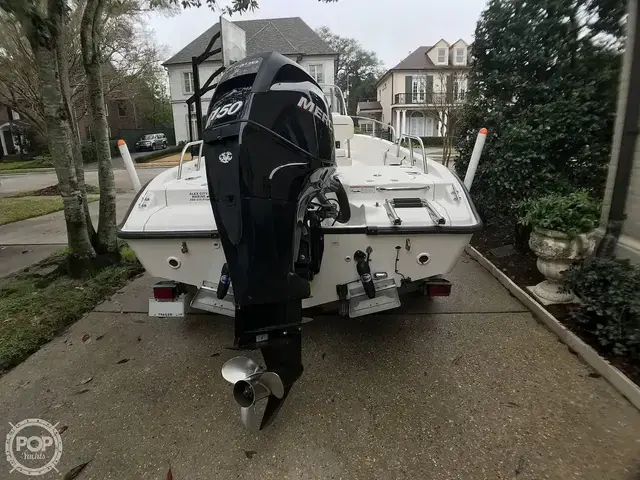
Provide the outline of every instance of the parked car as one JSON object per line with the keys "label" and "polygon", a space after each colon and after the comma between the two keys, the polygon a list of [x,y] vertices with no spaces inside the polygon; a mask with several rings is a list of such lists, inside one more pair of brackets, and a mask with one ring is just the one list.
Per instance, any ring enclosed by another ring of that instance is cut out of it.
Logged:
{"label": "parked car", "polygon": [[147,134],[142,137],[136,144],[136,151],[148,150],[152,150],[163,149],[167,147],[167,139],[165,135],[161,133],[159,134]]}

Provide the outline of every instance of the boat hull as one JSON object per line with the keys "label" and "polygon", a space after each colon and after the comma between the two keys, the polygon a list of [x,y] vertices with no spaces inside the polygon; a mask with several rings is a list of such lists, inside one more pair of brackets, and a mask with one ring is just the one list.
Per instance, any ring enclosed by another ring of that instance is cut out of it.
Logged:
{"label": "boat hull", "polygon": [[[311,297],[303,300],[303,308],[314,307],[339,300],[336,289],[337,285],[359,282],[359,277],[353,257],[357,250],[365,251],[370,246],[373,250],[370,257],[371,272],[378,278],[394,279],[401,286],[403,278],[417,281],[451,272],[472,235],[460,233],[451,234],[405,235],[368,235],[364,233],[332,233],[328,227],[324,235],[324,254],[320,271],[311,282]],[[129,244],[145,268],[151,275],[200,288],[205,282],[217,284],[225,259],[219,238],[199,238],[178,237],[166,238],[128,239]]]}

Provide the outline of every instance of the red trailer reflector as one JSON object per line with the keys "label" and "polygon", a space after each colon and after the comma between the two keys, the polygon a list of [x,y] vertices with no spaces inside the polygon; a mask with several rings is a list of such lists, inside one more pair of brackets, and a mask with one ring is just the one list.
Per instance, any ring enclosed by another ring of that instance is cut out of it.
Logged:
{"label": "red trailer reflector", "polygon": [[427,292],[428,296],[450,296],[452,284],[446,280],[438,280],[432,281],[427,282]]}
{"label": "red trailer reflector", "polygon": [[154,298],[159,301],[171,301],[175,300],[178,296],[178,285],[174,282],[160,282],[154,285],[153,290]]}

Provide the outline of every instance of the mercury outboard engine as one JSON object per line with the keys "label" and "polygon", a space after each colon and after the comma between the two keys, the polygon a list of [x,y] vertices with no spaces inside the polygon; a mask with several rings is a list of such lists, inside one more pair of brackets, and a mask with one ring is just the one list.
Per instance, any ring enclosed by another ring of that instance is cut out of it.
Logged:
{"label": "mercury outboard engine", "polygon": [[221,77],[208,110],[203,138],[210,200],[227,262],[221,273],[218,297],[232,293],[235,301],[235,349],[261,349],[266,369],[247,358],[237,357],[223,365],[223,377],[234,385],[233,395],[241,407],[241,418],[247,427],[257,423],[256,404],[262,399],[269,399],[259,428],[269,425],[276,415],[294,383],[302,375],[301,350],[302,300],[310,296],[310,282],[320,270],[323,250],[322,221],[329,217],[345,223],[350,215],[346,193],[335,176],[336,167],[332,118],[323,91],[310,75],[294,62],[277,53],[267,53],[248,57],[230,66]]}

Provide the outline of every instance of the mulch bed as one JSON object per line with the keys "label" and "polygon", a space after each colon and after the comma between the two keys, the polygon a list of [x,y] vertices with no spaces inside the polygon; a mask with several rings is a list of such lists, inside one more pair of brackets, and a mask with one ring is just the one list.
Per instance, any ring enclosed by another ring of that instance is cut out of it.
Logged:
{"label": "mulch bed", "polygon": [[[526,287],[537,284],[545,279],[536,268],[536,256],[528,248],[525,241],[518,242],[515,227],[511,225],[488,225],[482,232],[474,234],[470,244],[475,248],[527,293]],[[575,304],[559,304],[544,307],[567,328],[588,344],[631,379],[635,383],[640,386],[640,365],[625,357],[617,356],[599,344],[598,340],[570,315],[571,311],[579,307]],[[501,252],[493,249],[509,245],[515,246],[511,252],[507,251],[505,256],[501,256]]]}

